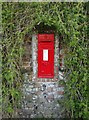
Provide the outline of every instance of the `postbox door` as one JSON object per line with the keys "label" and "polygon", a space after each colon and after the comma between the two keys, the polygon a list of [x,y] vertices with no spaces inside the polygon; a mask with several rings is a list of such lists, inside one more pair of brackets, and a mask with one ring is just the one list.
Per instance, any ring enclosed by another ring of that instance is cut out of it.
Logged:
{"label": "postbox door", "polygon": [[54,76],[54,43],[52,42],[47,42],[49,43],[46,42],[42,42],[44,43],[39,43],[38,46],[38,77],[41,78],[53,78]]}

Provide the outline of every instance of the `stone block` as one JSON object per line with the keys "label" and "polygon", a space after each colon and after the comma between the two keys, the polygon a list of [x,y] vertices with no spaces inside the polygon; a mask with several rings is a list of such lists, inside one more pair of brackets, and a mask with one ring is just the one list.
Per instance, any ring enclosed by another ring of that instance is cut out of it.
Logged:
{"label": "stone block", "polygon": [[57,91],[64,91],[64,87],[57,87]]}
{"label": "stone block", "polygon": [[46,103],[47,101],[44,97],[40,97],[39,102],[42,103]]}
{"label": "stone block", "polygon": [[58,82],[58,87],[64,87],[64,85],[63,84],[59,84]]}
{"label": "stone block", "polygon": [[52,93],[50,96],[49,94],[47,98],[48,102],[52,102],[54,99],[54,95]]}
{"label": "stone block", "polygon": [[64,93],[64,91],[57,91],[58,96],[59,95],[63,95]]}
{"label": "stone block", "polygon": [[36,96],[35,94],[32,99],[35,100],[38,98],[37,94]]}
{"label": "stone block", "polygon": [[42,92],[40,91],[36,92],[37,95],[40,96]]}
{"label": "stone block", "polygon": [[47,90],[47,92],[53,92],[53,87],[48,87]]}
{"label": "stone block", "polygon": [[37,83],[36,81],[35,86],[36,88],[40,88],[41,87],[40,83]]}
{"label": "stone block", "polygon": [[25,96],[25,100],[26,100],[31,102],[32,100],[33,95],[31,94]]}

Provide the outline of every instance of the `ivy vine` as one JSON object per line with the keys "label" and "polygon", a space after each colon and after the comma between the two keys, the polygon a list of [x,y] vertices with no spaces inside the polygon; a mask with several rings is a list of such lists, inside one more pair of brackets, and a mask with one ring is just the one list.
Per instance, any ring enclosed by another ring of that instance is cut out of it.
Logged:
{"label": "ivy vine", "polygon": [[39,24],[42,22],[46,25],[51,26],[55,26],[57,32],[63,36],[63,42],[66,46],[68,49],[67,48],[67,53],[65,57],[65,74],[69,72],[69,70],[71,71],[67,78],[66,77],[65,88],[65,93],[64,98],[63,105],[66,111],[66,116],[72,118],[88,118],[89,114],[88,86],[88,81],[89,77],[88,72],[89,72],[88,63],[89,65],[88,58],[88,46],[87,33],[88,29],[87,26],[88,22],[86,12],[85,3],[76,3],[68,2],[70,3],[64,2],[57,3],[53,2],[34,2],[30,3],[20,2],[12,3],[14,2],[6,2],[2,3],[2,25],[3,29],[2,50],[2,73],[3,77],[2,82],[2,90],[3,108],[3,112],[7,114],[8,117],[13,116],[15,111],[19,104],[21,96],[21,88],[23,81],[21,72],[22,58],[24,51],[22,47],[24,39],[26,33],[32,34],[34,29],[35,25]]}

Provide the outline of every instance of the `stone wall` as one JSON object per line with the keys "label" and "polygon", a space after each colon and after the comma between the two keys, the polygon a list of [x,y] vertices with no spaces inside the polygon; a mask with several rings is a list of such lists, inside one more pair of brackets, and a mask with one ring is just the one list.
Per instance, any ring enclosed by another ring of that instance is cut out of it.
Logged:
{"label": "stone wall", "polygon": [[59,39],[58,35],[55,35],[55,48],[54,65],[54,71],[55,75],[53,79],[39,78],[37,78],[38,63],[37,62],[37,47],[38,43],[37,36],[38,35],[34,34],[30,43],[28,42],[26,42],[25,46],[26,52],[25,50],[25,54],[23,58],[24,80],[23,89],[23,101],[22,108],[24,115],[23,117],[28,118],[28,117],[33,118],[43,118],[41,117],[50,118],[58,118],[62,117],[62,109],[58,103],[58,100],[62,98],[63,96],[64,91],[64,87],[60,85],[59,84]]}

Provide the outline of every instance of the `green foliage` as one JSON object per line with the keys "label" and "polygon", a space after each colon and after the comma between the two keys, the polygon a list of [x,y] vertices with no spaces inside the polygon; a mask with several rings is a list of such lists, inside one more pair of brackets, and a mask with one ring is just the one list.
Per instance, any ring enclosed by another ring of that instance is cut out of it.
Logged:
{"label": "green foliage", "polygon": [[[21,63],[23,52],[24,52],[22,47],[25,34],[27,33],[31,34],[34,32],[33,29],[37,24],[43,23],[46,25],[51,26],[55,26],[57,32],[63,36],[63,40],[62,42],[66,45],[67,49],[67,54],[65,58],[65,65],[66,69],[65,74],[70,70],[71,72],[68,76],[65,85],[65,93],[64,100],[63,104],[67,112],[68,117],[75,118],[81,117],[82,118],[88,118],[89,114],[88,87],[88,69],[89,71],[88,64],[88,42],[86,34],[87,34],[87,18],[86,14],[85,5],[84,3],[65,3],[67,2],[61,3],[63,2],[57,3],[53,2],[51,3],[47,2],[39,3],[38,2],[26,3],[19,2],[15,3],[7,2],[9,3],[3,3],[2,6],[2,22],[3,30],[2,51],[2,58],[3,68],[2,72],[3,76],[2,86],[3,98],[3,104],[7,106],[7,110],[4,111],[9,113],[13,112],[18,104],[15,104],[18,102],[20,94],[20,89],[23,82],[22,80],[21,73]],[[11,103],[10,100],[10,96],[11,98]]]}

